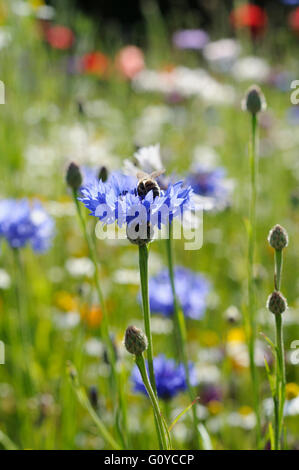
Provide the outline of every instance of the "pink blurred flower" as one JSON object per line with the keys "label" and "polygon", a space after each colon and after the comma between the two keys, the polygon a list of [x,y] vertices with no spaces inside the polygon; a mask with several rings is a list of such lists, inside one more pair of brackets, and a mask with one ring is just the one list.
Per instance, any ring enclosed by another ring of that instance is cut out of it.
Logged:
{"label": "pink blurred flower", "polygon": [[75,39],[74,34],[70,28],[64,26],[58,25],[53,26],[45,28],[45,36],[46,40],[52,47],[56,49],[65,50],[69,49],[72,45]]}
{"label": "pink blurred flower", "polygon": [[145,65],[143,51],[136,46],[130,45],[125,47],[120,50],[116,57],[116,67],[120,72],[123,76],[129,79],[133,79],[140,71],[144,69]]}

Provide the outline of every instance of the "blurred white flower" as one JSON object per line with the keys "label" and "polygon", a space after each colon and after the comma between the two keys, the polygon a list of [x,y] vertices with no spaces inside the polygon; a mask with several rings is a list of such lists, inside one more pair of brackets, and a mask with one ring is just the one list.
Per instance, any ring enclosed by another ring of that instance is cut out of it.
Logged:
{"label": "blurred white flower", "polygon": [[102,355],[104,351],[104,347],[101,341],[100,341],[96,338],[91,338],[87,340],[85,344],[85,350],[87,354],[88,355],[94,357],[98,357]]}
{"label": "blurred white flower", "polygon": [[6,27],[1,27],[0,30],[0,50],[1,50],[9,45],[12,39],[12,36],[8,28]]}
{"label": "blurred white flower", "polygon": [[5,290],[9,288],[11,284],[11,279],[9,275],[5,270],[0,268],[0,289],[1,289]]}
{"label": "blurred white flower", "polygon": [[79,277],[83,276],[92,277],[94,273],[94,266],[92,262],[89,258],[85,257],[82,257],[78,258],[70,258],[66,261],[65,266],[70,275],[74,277]]}
{"label": "blurred white flower", "polygon": [[134,125],[135,131],[135,135],[134,139],[137,144],[147,145],[151,143],[156,140],[159,140],[165,124],[173,124],[174,120],[173,111],[169,106],[163,105],[151,105],[146,107],[145,107],[140,117],[137,118]]}
{"label": "blurred white flower", "polygon": [[233,427],[238,427],[242,428],[246,430],[250,430],[254,428],[256,424],[256,418],[254,413],[253,411],[251,412],[246,413],[238,412],[234,412],[230,413],[227,417],[227,424]]}
{"label": "blurred white flower", "polygon": [[[284,406],[284,416],[295,416],[299,415],[299,396],[296,397],[290,400],[286,400]],[[272,398],[268,398],[263,401],[263,405],[265,412],[266,416],[271,416],[273,413],[273,400]]]}
{"label": "blurred white flower", "polygon": [[207,103],[212,104],[231,104],[235,98],[235,90],[230,86],[221,84],[216,80],[205,70],[199,68],[195,69],[179,66],[169,72],[161,71],[157,71],[146,69],[139,73],[132,82],[135,89],[138,91],[159,92],[165,94],[177,94],[185,97],[198,96]]}
{"label": "blurred white flower", "polygon": [[237,59],[239,55],[241,50],[241,46],[236,40],[227,38],[229,39],[223,39],[208,43],[203,50],[203,54],[205,58],[210,64],[213,68],[221,71],[225,72],[229,71],[232,66]]}
{"label": "blurred white flower", "polygon": [[44,20],[48,20],[46,21],[52,20],[55,16],[55,8],[49,5],[42,5],[36,9],[36,17],[39,19]]}
{"label": "blurred white flower", "polygon": [[114,281],[119,284],[126,284],[139,285],[140,283],[140,276],[139,271],[131,269],[118,269],[114,274]]}
{"label": "blurred white flower", "polygon": [[266,81],[270,74],[270,67],[265,59],[254,56],[248,56],[240,59],[236,62],[232,68],[231,72],[234,78],[238,81],[252,81],[261,83]]}
{"label": "blurred white flower", "polygon": [[79,313],[75,312],[70,312],[66,313],[58,313],[54,314],[53,319],[54,322],[57,328],[63,330],[72,329],[76,327],[78,325],[80,321],[80,317]]}
{"label": "blurred white flower", "polygon": [[200,166],[209,169],[218,166],[220,161],[220,157],[219,155],[213,147],[201,145],[197,145],[199,146],[196,146],[193,153],[193,157],[191,167],[191,171],[196,170],[197,165],[202,165]]}

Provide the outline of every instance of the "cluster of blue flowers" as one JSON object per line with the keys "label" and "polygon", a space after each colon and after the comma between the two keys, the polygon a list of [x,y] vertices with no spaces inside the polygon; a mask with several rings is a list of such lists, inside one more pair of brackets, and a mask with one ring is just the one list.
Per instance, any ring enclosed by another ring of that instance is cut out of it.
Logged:
{"label": "cluster of blue flowers", "polygon": [[181,215],[184,210],[193,208],[192,196],[193,192],[190,186],[184,187],[182,181],[169,185],[167,189],[161,191],[159,196],[154,197],[153,191],[149,191],[144,197],[139,196],[137,191],[138,181],[136,177],[128,176],[118,172],[112,172],[105,184],[101,180],[97,181],[89,180],[89,183],[81,188],[81,197],[78,199],[90,210],[90,214],[98,218],[105,224],[111,224],[116,222],[120,228],[125,224],[129,224],[137,218],[141,224],[149,222],[160,229],[162,224],[167,225],[173,218]]}
{"label": "cluster of blue flowers", "polygon": [[[185,371],[182,363],[178,364],[172,359],[167,359],[164,354],[155,357],[153,361],[156,384],[158,397],[165,400],[169,399],[175,396],[179,393],[185,391],[187,387]],[[138,367],[134,366],[131,377],[133,388],[136,393],[140,392],[147,395]],[[197,386],[197,379],[194,366],[190,361],[189,365],[190,381],[192,386]]]}
{"label": "cluster of blue flowers", "polygon": [[[205,314],[207,296],[210,291],[210,284],[208,280],[204,278],[201,274],[193,272],[183,267],[176,267],[174,272],[176,293],[184,314],[187,317],[198,320]],[[167,269],[163,270],[157,275],[149,280],[149,292],[150,308],[153,313],[160,313],[166,316],[172,315],[174,310],[173,305],[173,297],[168,273]]]}
{"label": "cluster of blue flowers", "polygon": [[28,244],[30,244],[35,252],[45,252],[49,247],[54,234],[54,220],[46,212],[38,201],[33,202],[31,205],[27,199],[16,200],[14,199],[5,199],[0,201],[0,237],[5,238],[9,245],[13,248],[21,248]]}

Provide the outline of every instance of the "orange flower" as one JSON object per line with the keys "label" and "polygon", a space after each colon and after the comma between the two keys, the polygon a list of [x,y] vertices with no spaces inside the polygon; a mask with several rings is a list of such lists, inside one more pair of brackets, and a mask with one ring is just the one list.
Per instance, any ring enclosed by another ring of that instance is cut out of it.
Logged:
{"label": "orange flower", "polygon": [[84,304],[81,309],[81,317],[84,322],[91,328],[96,328],[100,326],[103,317],[101,308],[99,306],[95,305],[90,306],[86,304]]}
{"label": "orange flower", "polygon": [[116,57],[116,67],[118,70],[125,78],[132,79],[142,70],[143,70],[145,66],[144,57],[142,50],[135,46],[130,45],[121,49]]}
{"label": "orange flower", "polygon": [[103,53],[99,52],[92,52],[84,55],[81,59],[81,63],[82,71],[88,74],[99,76],[103,76],[107,71],[109,64],[109,59]]}

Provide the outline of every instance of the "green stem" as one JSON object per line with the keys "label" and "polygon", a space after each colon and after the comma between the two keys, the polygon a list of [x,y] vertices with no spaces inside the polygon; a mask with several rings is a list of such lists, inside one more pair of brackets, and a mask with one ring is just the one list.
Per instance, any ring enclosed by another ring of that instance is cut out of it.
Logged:
{"label": "green stem", "polygon": [[23,349],[22,361],[25,374],[25,381],[28,394],[33,394],[34,392],[33,380],[31,375],[32,355],[31,347],[32,343],[28,322],[27,314],[27,310],[25,300],[25,292],[22,288],[24,280],[24,272],[20,255],[19,249],[13,248],[13,252],[15,264],[16,278],[15,288],[17,305],[17,311],[18,315],[20,332],[22,349]]}
{"label": "green stem", "polygon": [[143,309],[144,323],[145,333],[147,337],[148,341],[147,356],[148,361],[149,375],[152,388],[157,397],[157,392],[154,372],[153,359],[153,350],[151,329],[150,308],[149,304],[148,281],[148,249],[146,245],[141,245],[143,246],[139,246],[139,260],[140,276],[142,299]]}
{"label": "green stem", "polygon": [[[157,391],[155,377],[154,373],[153,358],[153,350],[151,329],[150,308],[149,304],[148,281],[148,250],[147,245],[139,246],[139,258],[140,278],[142,298],[143,309],[144,325],[146,335],[148,340],[147,357],[149,371],[150,383],[156,397],[157,397]],[[159,424],[157,419],[155,416],[155,424],[158,436],[160,448],[164,447],[158,430]]]}
{"label": "green stem", "polygon": [[[103,314],[103,321],[101,327],[104,339],[106,343],[109,362],[111,366],[112,376],[112,388],[114,396],[118,396],[118,404],[120,409],[122,409],[123,419],[123,427],[126,423],[126,418],[125,420],[126,413],[124,409],[125,405],[125,400],[124,400],[122,387],[119,386],[119,380],[116,363],[117,359],[113,343],[109,333],[109,326],[107,310],[105,301],[99,281],[99,275],[96,251],[95,246],[87,230],[86,223],[82,213],[80,204],[78,200],[78,195],[76,190],[73,190],[73,197],[83,233],[88,249],[90,258],[94,267],[94,281]],[[120,437],[123,443],[125,443],[124,433],[119,429],[119,423],[118,410],[116,410],[117,427],[119,430]]]}
{"label": "green stem", "polygon": [[158,436],[158,440],[162,442],[162,450],[167,450],[168,448],[165,433],[164,425],[158,401],[156,395],[153,390],[147,374],[144,358],[142,354],[140,354],[135,356],[137,366],[138,366],[144,385],[151,401],[154,413],[155,419],[158,423],[157,430]]}
{"label": "green stem", "polygon": [[115,440],[106,427],[91,405],[89,400],[84,389],[80,385],[78,380],[77,373],[73,366],[74,365],[69,365],[69,374],[71,381],[73,387],[79,402],[85,409],[87,411],[99,430],[100,433],[103,439],[110,445],[113,450],[122,450],[122,448]]}
{"label": "green stem", "polygon": [[[285,395],[285,387],[286,383],[285,370],[284,347],[282,320],[282,315],[280,314],[275,315],[276,339],[276,395],[274,401],[274,410],[275,432],[275,450],[280,450],[283,436],[283,418]],[[283,260],[281,250],[275,250],[275,289],[279,291],[281,283],[281,276]]]}
{"label": "green stem", "polygon": [[[186,327],[185,320],[184,316],[179,307],[179,303],[176,295],[174,275],[173,256],[173,228],[170,222],[169,229],[169,236],[166,240],[166,244],[168,265],[168,269],[172,293],[173,295],[174,323],[179,350],[180,358],[183,363],[185,372],[188,392],[191,403],[195,399],[190,381],[190,374],[186,349]],[[198,430],[198,423],[196,411],[195,407],[192,407],[192,413],[194,434],[199,447],[200,445],[200,436]]]}
{"label": "green stem", "polygon": [[259,448],[261,439],[261,427],[260,412],[259,393],[258,376],[255,361],[256,324],[256,302],[255,295],[254,272],[255,249],[256,233],[256,212],[257,190],[257,183],[258,165],[256,151],[256,137],[257,119],[256,115],[252,114],[251,129],[251,142],[249,155],[250,161],[250,166],[251,198],[250,203],[249,226],[248,253],[248,285],[249,317],[248,321],[249,337],[249,353],[250,369],[253,392],[254,407],[256,418],[257,447]]}

